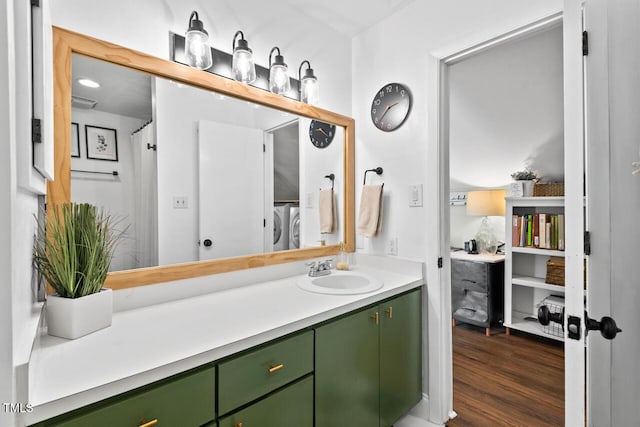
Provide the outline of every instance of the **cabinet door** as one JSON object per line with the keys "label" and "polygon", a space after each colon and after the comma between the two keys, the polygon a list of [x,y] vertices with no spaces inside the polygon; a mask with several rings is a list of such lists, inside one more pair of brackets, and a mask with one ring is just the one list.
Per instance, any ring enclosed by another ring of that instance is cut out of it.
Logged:
{"label": "cabinet door", "polygon": [[220,420],[219,427],[284,427],[288,426],[297,427],[313,427],[313,376],[311,375],[265,398],[242,410]]}
{"label": "cabinet door", "polygon": [[422,304],[421,289],[416,290],[380,305],[381,310],[380,343],[380,427],[389,427],[421,400],[422,390],[422,327],[421,308]]}
{"label": "cabinet door", "polygon": [[156,420],[159,426],[172,426],[197,427],[215,418],[215,370],[212,366],[205,369],[194,372],[156,383],[141,390],[128,393],[109,401],[106,405],[100,404],[78,410],[69,418],[65,415],[36,425],[40,427],[48,426],[65,427],[97,427],[138,426]]}
{"label": "cabinet door", "polygon": [[316,328],[316,427],[357,426],[379,426],[379,358],[377,317],[381,315],[376,307],[368,309]]}

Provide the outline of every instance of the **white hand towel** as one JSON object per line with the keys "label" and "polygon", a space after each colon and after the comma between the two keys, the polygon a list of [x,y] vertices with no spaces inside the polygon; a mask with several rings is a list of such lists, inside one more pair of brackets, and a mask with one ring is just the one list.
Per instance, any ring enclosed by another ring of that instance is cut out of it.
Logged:
{"label": "white hand towel", "polygon": [[327,190],[320,190],[319,201],[320,233],[335,233],[335,210],[333,190],[332,188]]}
{"label": "white hand towel", "polygon": [[383,185],[363,185],[359,212],[357,230],[358,234],[368,237],[374,237],[379,233],[381,224],[382,212],[382,195]]}

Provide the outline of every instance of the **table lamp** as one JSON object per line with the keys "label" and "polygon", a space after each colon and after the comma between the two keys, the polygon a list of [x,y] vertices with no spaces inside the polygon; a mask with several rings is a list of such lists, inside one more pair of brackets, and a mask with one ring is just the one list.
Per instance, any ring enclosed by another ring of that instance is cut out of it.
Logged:
{"label": "table lamp", "polygon": [[497,238],[488,220],[488,216],[505,216],[505,200],[506,190],[498,189],[500,190],[489,190],[469,191],[467,197],[467,205],[466,214],[469,216],[484,216],[475,238],[479,253],[486,253],[495,254],[497,250],[498,244]]}

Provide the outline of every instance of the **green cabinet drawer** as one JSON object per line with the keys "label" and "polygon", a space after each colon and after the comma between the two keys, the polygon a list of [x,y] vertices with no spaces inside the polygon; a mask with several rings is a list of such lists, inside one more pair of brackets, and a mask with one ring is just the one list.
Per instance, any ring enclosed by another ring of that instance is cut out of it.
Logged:
{"label": "green cabinet drawer", "polygon": [[215,371],[214,366],[174,377],[125,394],[98,404],[37,424],[39,426],[80,427],[136,427],[157,419],[157,426],[179,426],[183,427],[200,426],[215,419]]}
{"label": "green cabinet drawer", "polygon": [[225,362],[218,364],[219,415],[223,415],[313,371],[314,336],[312,330],[303,333],[261,348]]}
{"label": "green cabinet drawer", "polygon": [[248,407],[220,420],[218,426],[221,427],[313,427],[313,374],[259,401]]}

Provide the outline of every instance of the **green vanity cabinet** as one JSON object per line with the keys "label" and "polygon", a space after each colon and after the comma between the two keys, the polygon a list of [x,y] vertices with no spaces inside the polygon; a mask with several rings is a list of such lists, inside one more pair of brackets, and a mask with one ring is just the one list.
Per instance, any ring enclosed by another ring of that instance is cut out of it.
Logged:
{"label": "green vanity cabinet", "polygon": [[39,427],[49,426],[64,427],[94,427],[139,426],[145,425],[197,427],[215,419],[215,369],[212,364],[207,367],[175,376],[90,406],[83,408],[68,415],[62,415],[35,425]]}
{"label": "green vanity cabinet", "polygon": [[218,364],[218,411],[220,416],[263,396],[305,375],[313,372],[314,331],[310,330],[264,346]]}
{"label": "green vanity cabinet", "polygon": [[285,427],[289,426],[296,427],[313,427],[313,375],[308,375],[302,379],[235,413],[220,420],[218,426],[223,427]]}
{"label": "green vanity cabinet", "polygon": [[389,427],[420,400],[422,392],[422,348],[421,288],[316,328],[316,427],[333,427],[341,425],[375,426]]}
{"label": "green vanity cabinet", "polygon": [[420,289],[381,304],[380,306],[380,427],[389,427],[418,403],[422,395],[422,322],[421,313],[422,301]]}
{"label": "green vanity cabinet", "polygon": [[375,320],[376,314],[380,312],[377,307],[372,307],[316,328],[316,427],[355,426],[378,426],[379,412],[379,366],[378,327]]}

